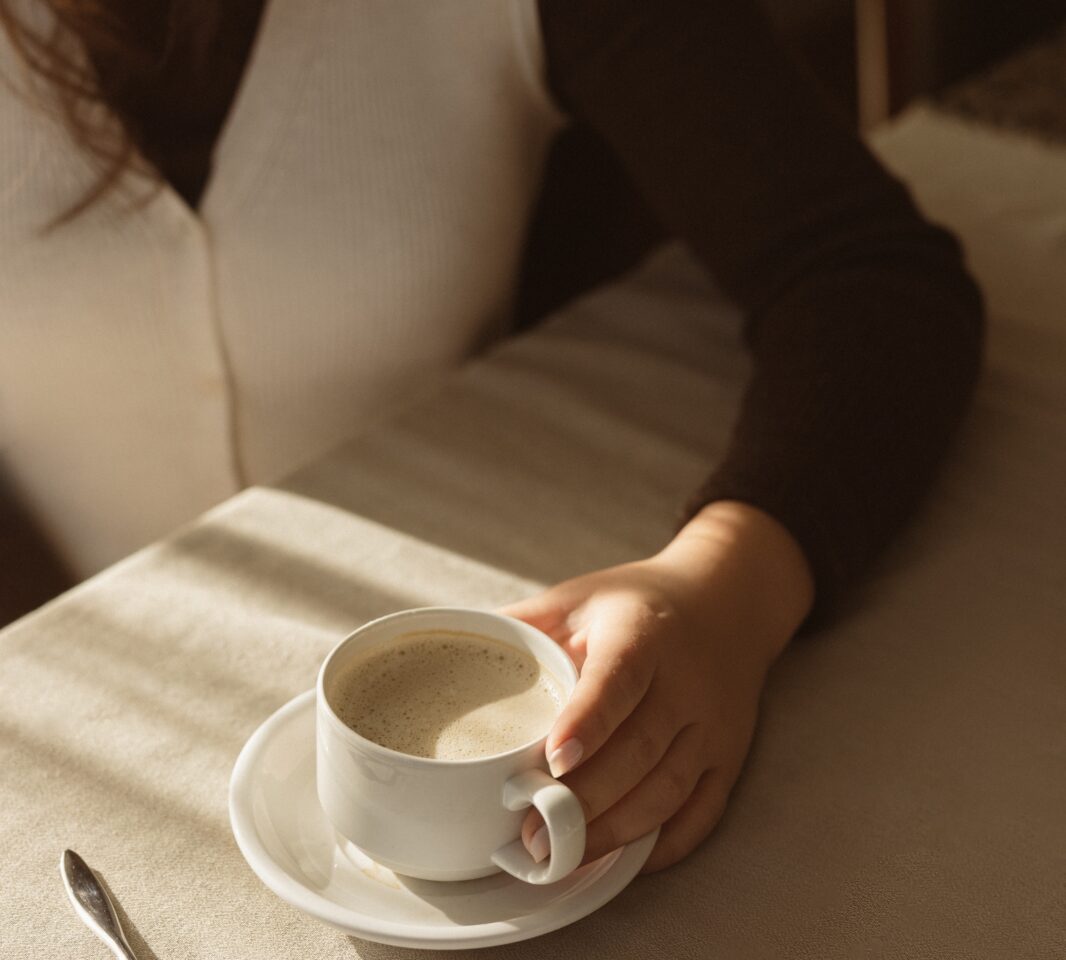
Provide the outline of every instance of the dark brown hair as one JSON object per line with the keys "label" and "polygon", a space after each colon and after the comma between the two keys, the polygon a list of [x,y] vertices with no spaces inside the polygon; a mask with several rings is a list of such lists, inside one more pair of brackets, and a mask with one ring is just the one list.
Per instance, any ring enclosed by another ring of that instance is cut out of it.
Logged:
{"label": "dark brown hair", "polygon": [[[11,0],[0,0],[0,26],[6,31],[16,52],[33,72],[49,85],[51,98],[75,140],[96,163],[100,175],[87,193],[58,218],[56,224],[71,220],[117,184],[123,172],[132,166],[157,184],[160,180],[139,125],[139,105],[169,79],[169,69],[178,57],[195,65],[202,62],[216,26],[219,0],[38,0],[52,23],[41,30],[15,12]],[[148,164],[136,163],[139,148]]]}

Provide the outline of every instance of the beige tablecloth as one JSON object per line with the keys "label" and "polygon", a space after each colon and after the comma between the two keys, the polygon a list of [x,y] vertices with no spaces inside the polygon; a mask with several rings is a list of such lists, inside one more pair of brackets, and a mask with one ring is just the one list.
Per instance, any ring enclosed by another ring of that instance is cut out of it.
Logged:
{"label": "beige tablecloth", "polygon": [[[269,893],[246,866],[229,832],[226,804],[230,768],[244,740],[273,709],[311,685],[319,659],[340,636],[369,617],[412,605],[450,603],[492,606],[569,575],[647,553],[669,536],[677,507],[721,449],[746,370],[734,313],[674,251],[626,283],[598,294],[469,368],[389,426],[358,439],[277,489],[253,489],[0,633],[0,958],[89,958],[107,955],[70,910],[56,869],[61,850],[72,846],[100,871],[132,920],[133,942],[149,958],[392,958],[404,952],[351,938],[302,915]],[[990,362],[975,415],[925,514],[887,559],[860,612],[824,635],[794,644],[773,672],[752,760],[717,833],[684,864],[633,884],[602,910],[562,932],[481,954],[496,957],[650,958],[1065,957],[1066,947],[1066,391],[1066,155],[919,109],[879,137],[883,155],[914,182],[927,209],[961,231],[994,310]]]}

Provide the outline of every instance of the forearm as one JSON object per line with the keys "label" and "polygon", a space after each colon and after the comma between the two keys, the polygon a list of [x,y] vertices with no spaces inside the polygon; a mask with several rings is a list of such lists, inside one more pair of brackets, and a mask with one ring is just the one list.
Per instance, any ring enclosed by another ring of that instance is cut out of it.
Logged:
{"label": "forearm", "polygon": [[[727,451],[711,476],[691,495],[684,517],[716,499],[741,499],[778,518],[803,547],[817,581],[817,615],[832,613],[893,536],[918,508],[968,406],[980,364],[979,305],[963,291],[945,291],[941,280],[929,282],[921,269],[890,263],[880,269],[872,264],[811,278],[775,303],[772,311],[788,315],[788,322],[769,321],[753,345],[756,362]],[[959,265],[944,264],[945,273],[959,273]]]}
{"label": "forearm", "polygon": [[669,230],[685,241],[744,310],[755,367],[730,444],[718,469],[690,500],[686,518],[714,499],[743,500],[779,520],[802,547],[816,577],[818,613],[829,612],[919,503],[972,394],[981,352],[981,300],[951,236],[920,218],[904,188],[885,172],[778,45],[754,5],[675,0],[653,5],[631,0],[589,0],[579,4],[542,0],[552,82],[563,105],[610,143],[648,204]]}

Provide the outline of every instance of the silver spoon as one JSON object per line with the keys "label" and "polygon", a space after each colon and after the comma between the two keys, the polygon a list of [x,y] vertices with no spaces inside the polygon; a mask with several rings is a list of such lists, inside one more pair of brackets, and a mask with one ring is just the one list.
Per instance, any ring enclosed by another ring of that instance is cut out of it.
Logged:
{"label": "silver spoon", "polygon": [[76,912],[90,929],[105,943],[119,960],[138,960],[127,940],[112,903],[104,888],[91,869],[77,853],[69,849],[64,851],[60,864],[60,870],[66,890]]}

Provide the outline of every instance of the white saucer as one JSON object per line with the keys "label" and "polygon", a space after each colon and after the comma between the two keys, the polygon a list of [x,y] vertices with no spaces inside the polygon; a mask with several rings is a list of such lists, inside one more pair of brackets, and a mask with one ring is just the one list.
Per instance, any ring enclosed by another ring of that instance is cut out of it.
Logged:
{"label": "white saucer", "polygon": [[503,874],[470,881],[443,883],[403,877],[374,863],[356,848],[339,838],[321,810],[315,790],[315,705],[313,689],[292,700],[263,723],[242,749],[231,776],[229,803],[231,825],[240,850],[256,874],[276,894],[299,909],[362,939],[404,947],[443,949],[486,947],[526,939],[563,927],[593,912],[620,892],[638,872],[654,847],[657,831],[582,868],[560,882],[546,886],[529,885]]}

